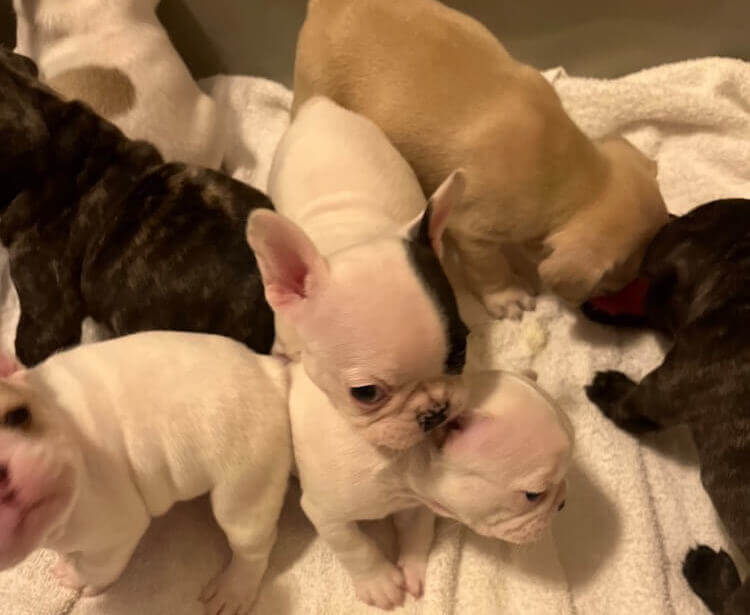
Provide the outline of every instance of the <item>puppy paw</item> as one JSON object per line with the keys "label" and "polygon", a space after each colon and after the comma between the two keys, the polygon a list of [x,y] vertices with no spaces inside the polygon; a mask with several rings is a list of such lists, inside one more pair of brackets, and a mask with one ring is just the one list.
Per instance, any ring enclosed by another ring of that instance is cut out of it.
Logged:
{"label": "puppy paw", "polygon": [[403,571],[389,563],[377,569],[365,577],[354,579],[355,592],[358,599],[371,606],[386,610],[390,610],[403,604],[405,596],[406,583]]}
{"label": "puppy paw", "polygon": [[623,401],[638,385],[621,372],[615,371],[597,372],[592,383],[584,387],[588,399],[598,406],[602,413],[620,428],[633,434],[640,434],[657,429],[661,426],[652,420],[628,408],[628,403]]}
{"label": "puppy paw", "polygon": [[50,572],[57,580],[61,586],[77,591],[85,588],[86,584],[81,578],[76,568],[73,563],[62,557],[60,557],[56,563],[50,568]]}
{"label": "puppy paw", "polygon": [[509,318],[515,320],[519,320],[525,310],[529,311],[535,309],[535,298],[522,288],[513,287],[509,287],[501,290],[485,293],[481,297],[482,303],[490,314],[497,318]]}
{"label": "puppy paw", "polygon": [[228,568],[209,583],[204,589],[200,596],[200,601],[204,603],[206,615],[249,615],[254,602],[259,584],[257,574],[242,575],[238,567],[234,567],[230,564]]}
{"label": "puppy paw", "polygon": [[584,389],[589,400],[599,407],[605,415],[609,416],[611,409],[631,391],[637,385],[620,371],[598,371],[591,384],[587,385]]}
{"label": "puppy paw", "polygon": [[713,613],[719,613],[728,597],[740,587],[741,583],[737,568],[728,554],[722,550],[717,552],[705,545],[700,545],[688,552],[684,560],[682,569],[683,574],[691,588]]}
{"label": "puppy paw", "polygon": [[426,560],[409,557],[405,557],[398,560],[398,565],[403,573],[406,591],[416,599],[421,598],[423,594],[425,581],[427,564]]}

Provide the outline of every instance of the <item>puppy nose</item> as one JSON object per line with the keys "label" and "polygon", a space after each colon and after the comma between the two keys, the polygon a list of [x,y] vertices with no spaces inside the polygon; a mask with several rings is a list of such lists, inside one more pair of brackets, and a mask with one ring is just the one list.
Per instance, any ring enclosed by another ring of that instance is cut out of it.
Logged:
{"label": "puppy nose", "polygon": [[431,407],[428,411],[417,413],[417,421],[422,431],[426,433],[443,423],[447,418],[447,414],[449,407],[449,403],[445,402]]}
{"label": "puppy nose", "polygon": [[558,512],[563,510],[565,506],[566,502],[564,499],[559,505],[557,509],[558,511]]}

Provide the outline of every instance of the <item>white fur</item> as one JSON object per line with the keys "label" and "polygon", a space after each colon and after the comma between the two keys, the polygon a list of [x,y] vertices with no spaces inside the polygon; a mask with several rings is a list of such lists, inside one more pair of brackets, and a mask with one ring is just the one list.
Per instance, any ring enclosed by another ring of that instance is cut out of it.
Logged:
{"label": "white fur", "polygon": [[[421,218],[427,203],[412,170],[373,123],[323,98],[313,98],[305,104],[278,146],[269,181],[269,193],[280,215],[267,211],[252,214],[248,224],[248,240],[257,257],[269,301],[277,317],[277,352],[302,361],[309,376],[370,442],[403,450],[424,437],[416,418],[441,404],[449,404],[447,419],[461,411],[462,392],[460,377],[445,374],[445,362],[449,351],[443,316],[409,261],[404,240]],[[432,196],[429,240],[438,255],[448,212],[463,191],[462,173],[454,172]],[[366,407],[352,398],[351,387],[375,385],[387,394],[382,405]]]}
{"label": "white fur", "polygon": [[69,70],[93,65],[118,68],[127,75],[135,88],[135,104],[127,113],[110,118],[129,138],[150,140],[167,160],[177,160],[213,168],[220,167],[225,147],[225,135],[214,101],[199,89],[186,66],[172,45],[154,10],[159,0],[13,0],[17,18],[17,52],[36,61],[42,80],[49,80]]}
{"label": "white fur", "polygon": [[[401,453],[366,443],[308,377],[299,363],[291,366],[290,412],[296,463],[302,488],[302,507],[324,540],[330,545],[352,578],[358,598],[383,609],[401,604],[405,591],[420,597],[433,534],[433,513],[454,518],[486,536],[520,542],[536,539],[545,528],[566,496],[565,476],[571,456],[572,430],[568,419],[532,382],[505,372],[485,372],[466,376],[471,392],[470,410],[459,418],[459,429],[449,429],[441,444],[428,439]],[[384,518],[393,513],[400,547],[398,566],[388,561],[373,541],[358,528],[357,521]],[[538,501],[530,504],[524,492],[546,492]]]}
{"label": "white fur", "polygon": [[[96,594],[118,578],[152,518],[164,514],[174,503],[210,492],[214,515],[227,536],[234,555],[230,565],[202,594],[209,613],[248,613],[265,570],[286,488],[292,460],[287,407],[287,375],[282,361],[257,355],[237,342],[218,336],[171,332],[146,332],[78,348],[55,355],[36,367],[0,381],[0,417],[24,403],[33,417],[25,428],[0,427],[0,464],[7,472],[7,482],[0,484],[4,495],[15,489],[15,503],[0,502],[0,567],[12,566],[36,547],[47,547],[61,554],[55,571],[63,583]],[[19,510],[38,502],[48,501],[18,525]]]}

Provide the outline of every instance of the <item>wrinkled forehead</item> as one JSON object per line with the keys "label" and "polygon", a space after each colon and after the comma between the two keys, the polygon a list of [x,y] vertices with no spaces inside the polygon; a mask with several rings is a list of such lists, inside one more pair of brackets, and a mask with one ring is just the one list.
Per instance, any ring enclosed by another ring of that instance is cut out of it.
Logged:
{"label": "wrinkled forehead", "polygon": [[331,282],[325,298],[326,319],[336,330],[336,360],[346,369],[359,369],[363,364],[378,373],[417,378],[434,377],[444,373],[457,373],[463,369],[466,333],[457,342],[451,330],[463,328],[456,310],[440,299],[421,275],[409,253],[407,242],[394,239],[377,241],[347,249],[330,257]]}
{"label": "wrinkled forehead", "polygon": [[462,430],[449,438],[444,448],[446,458],[459,466],[484,474],[525,477],[537,475],[547,478],[565,464],[570,456],[573,440],[572,429],[565,415],[544,392],[524,378],[505,372],[485,372],[465,375],[465,382],[470,391],[471,400]]}

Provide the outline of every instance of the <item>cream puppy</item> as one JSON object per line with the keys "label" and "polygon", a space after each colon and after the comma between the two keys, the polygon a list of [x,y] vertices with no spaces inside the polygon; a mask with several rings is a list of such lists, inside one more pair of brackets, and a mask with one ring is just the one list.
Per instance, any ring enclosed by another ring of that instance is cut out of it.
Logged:
{"label": "cream puppy", "polygon": [[432,191],[453,168],[461,164],[467,175],[467,195],[454,209],[447,224],[470,286],[492,315],[519,317],[522,309],[532,309],[539,285],[576,304],[601,291],[620,287],[635,276],[646,246],[668,215],[656,182],[656,165],[623,139],[589,140],[567,116],[555,91],[537,70],[515,61],[485,27],[470,17],[431,0],[310,0],[296,54],[294,110],[314,95],[327,95],[345,107],[368,117],[381,127],[414,169],[426,192]]}
{"label": "cream puppy", "polygon": [[[566,492],[565,476],[571,456],[572,430],[567,418],[533,382],[506,372],[486,372],[465,375],[471,394],[467,411],[445,427],[445,433],[398,454],[366,443],[309,379],[299,364],[291,366],[290,413],[296,464],[302,488],[301,505],[323,539],[329,544],[352,578],[359,599],[384,609],[402,604],[406,591],[418,598],[421,594],[433,535],[434,513],[458,520],[484,536],[520,543],[537,539],[564,503]],[[385,518],[393,513],[400,553],[397,566],[388,561],[375,543],[358,528],[357,521]]]}
{"label": "cream puppy", "polygon": [[34,59],[39,69],[41,78],[66,98],[83,100],[100,115],[116,124],[129,138],[151,141],[167,161],[177,160],[212,168],[220,167],[224,151],[224,134],[214,101],[199,89],[154,12],[159,0],[14,0],[17,22],[17,52]]}
{"label": "cream puppy", "polygon": [[463,177],[460,171],[451,174],[427,202],[411,169],[375,124],[323,98],[314,98],[301,109],[277,149],[269,181],[269,193],[279,213],[251,214],[248,224],[248,241],[256,256],[268,301],[276,315],[276,352],[301,361],[309,376],[368,442],[395,449],[405,449],[422,439],[426,433],[461,412],[463,392],[460,376],[464,366],[467,330],[458,313],[455,296],[440,264],[441,238],[447,214],[463,193]]}
{"label": "cream puppy", "polygon": [[[215,518],[226,534],[233,554],[230,565],[202,593],[207,613],[230,615],[248,613],[267,565],[286,488],[292,460],[287,404],[288,386],[286,369],[280,360],[255,354],[238,342],[214,335],[148,331],[56,354],[33,369],[19,370],[0,382],[0,568],[12,567],[37,548],[46,547],[61,555],[53,572],[64,586],[83,589],[87,596],[102,591],[120,576],[152,518],[164,514],[176,502],[210,492]],[[5,377],[14,369],[5,362],[1,369]]]}

